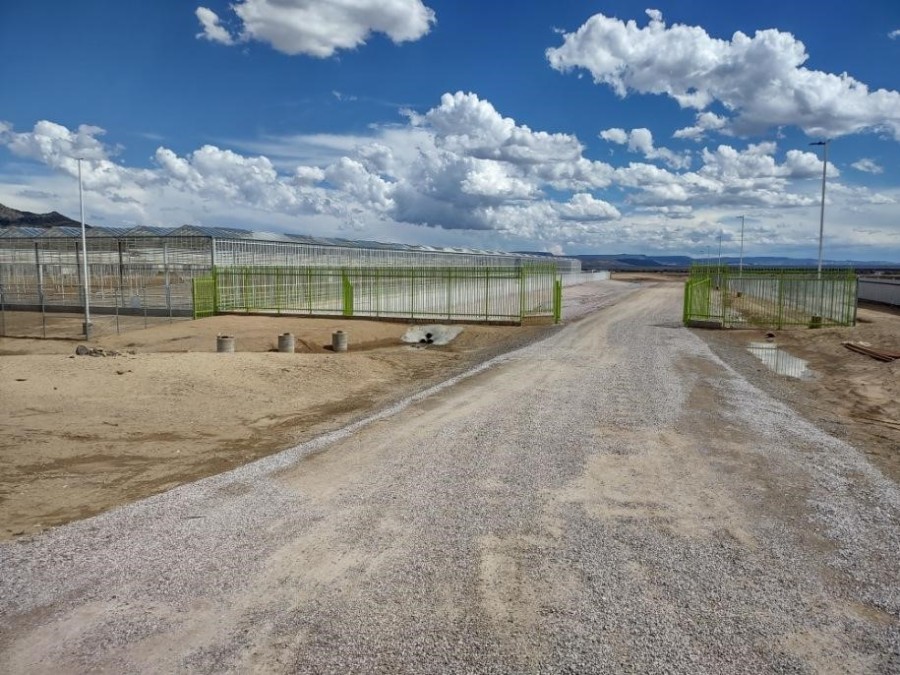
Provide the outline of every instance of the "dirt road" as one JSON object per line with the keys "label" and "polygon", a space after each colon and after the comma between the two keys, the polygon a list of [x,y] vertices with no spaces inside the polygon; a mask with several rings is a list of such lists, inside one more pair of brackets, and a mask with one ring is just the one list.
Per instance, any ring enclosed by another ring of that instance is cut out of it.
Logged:
{"label": "dirt road", "polygon": [[0,545],[0,670],[7,672],[283,672],[288,673],[731,672],[898,672],[900,663],[900,490],[855,449],[817,429],[743,379],[678,322],[679,288],[642,289],[625,303],[591,315],[535,344],[496,360],[480,372],[352,428],[246,466],[35,537]]}

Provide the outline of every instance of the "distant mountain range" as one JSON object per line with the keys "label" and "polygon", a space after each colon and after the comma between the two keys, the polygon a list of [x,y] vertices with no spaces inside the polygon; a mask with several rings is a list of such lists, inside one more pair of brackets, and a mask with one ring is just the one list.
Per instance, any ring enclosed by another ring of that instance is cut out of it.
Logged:
{"label": "distant mountain range", "polygon": [[[609,270],[616,271],[639,270],[655,270],[662,271],[688,268],[695,263],[709,262],[715,264],[719,262],[719,258],[692,258],[688,256],[649,255],[631,254],[617,254],[597,255],[590,254],[568,256],[580,259],[584,270]],[[819,262],[815,258],[795,258],[779,256],[744,256],[743,261],[744,267],[782,268],[816,267]],[[900,263],[884,261],[824,260],[822,266],[844,268],[869,269],[900,269]],[[720,264],[736,266],[740,261],[739,257],[723,256]]]}
{"label": "distant mountain range", "polygon": [[14,226],[48,228],[59,226],[75,226],[80,227],[80,222],[71,219],[57,212],[53,212],[42,214],[37,214],[25,211],[19,211],[0,204],[0,227],[9,227]]}

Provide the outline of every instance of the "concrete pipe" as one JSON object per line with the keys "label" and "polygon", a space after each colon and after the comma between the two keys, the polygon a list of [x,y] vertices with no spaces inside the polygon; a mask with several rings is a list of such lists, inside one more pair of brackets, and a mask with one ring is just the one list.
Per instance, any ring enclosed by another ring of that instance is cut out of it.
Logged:
{"label": "concrete pipe", "polygon": [[295,337],[290,333],[285,333],[278,336],[278,352],[283,353],[295,353]]}
{"label": "concrete pipe", "polygon": [[348,348],[348,338],[347,334],[340,330],[339,330],[332,334],[332,349],[336,352],[346,352]]}
{"label": "concrete pipe", "polygon": [[235,338],[232,336],[218,336],[217,339],[216,349],[217,353],[235,353]]}

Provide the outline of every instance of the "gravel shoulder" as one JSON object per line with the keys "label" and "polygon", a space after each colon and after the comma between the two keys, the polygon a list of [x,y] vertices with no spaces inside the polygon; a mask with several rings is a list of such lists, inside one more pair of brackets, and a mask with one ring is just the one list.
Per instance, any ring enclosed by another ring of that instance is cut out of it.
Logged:
{"label": "gravel shoulder", "polygon": [[[900,483],[900,361],[882,362],[846,349],[842,343],[848,341],[859,342],[888,351],[900,352],[900,311],[872,305],[858,308],[858,323],[852,327],[825,328],[816,330],[800,329],[770,332],[765,330],[694,330],[695,334],[706,342],[714,352],[756,386],[778,399],[786,402],[806,419],[863,451],[885,475]],[[746,349],[752,342],[768,344],[807,362],[809,370],[802,378],[775,375]]]}
{"label": "gravel shoulder", "polygon": [[0,669],[9,672],[143,672],[149,664],[161,672],[407,673],[472,672],[620,673],[897,672],[900,668],[900,490],[861,451],[810,423],[750,382],[679,323],[680,287],[662,285],[638,290],[625,302],[602,310],[585,295],[580,318],[533,344],[480,364],[476,370],[340,430],[262,460],[36,536],[0,544]]}

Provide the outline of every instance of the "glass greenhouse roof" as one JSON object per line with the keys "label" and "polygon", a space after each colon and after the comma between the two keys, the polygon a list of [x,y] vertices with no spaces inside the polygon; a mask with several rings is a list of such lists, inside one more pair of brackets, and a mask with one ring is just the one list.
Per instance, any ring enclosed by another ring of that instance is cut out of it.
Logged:
{"label": "glass greenhouse roof", "polygon": [[[307,235],[261,231],[253,231],[235,228],[183,225],[176,228],[168,228],[141,226],[131,228],[90,226],[86,230],[86,236],[93,238],[107,237],[120,239],[125,238],[152,237],[158,238],[183,237],[212,238],[231,241],[250,240],[260,242],[289,243],[310,245],[395,251],[424,252],[526,257],[537,257],[530,254],[514,254],[509,252],[453,247],[442,247],[337,238],[315,237]],[[15,226],[0,227],[0,239],[81,238],[81,228],[77,226],[60,226],[48,228]]]}

